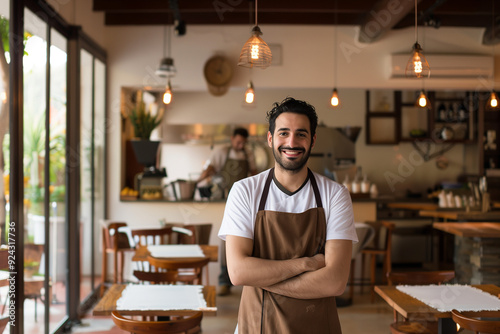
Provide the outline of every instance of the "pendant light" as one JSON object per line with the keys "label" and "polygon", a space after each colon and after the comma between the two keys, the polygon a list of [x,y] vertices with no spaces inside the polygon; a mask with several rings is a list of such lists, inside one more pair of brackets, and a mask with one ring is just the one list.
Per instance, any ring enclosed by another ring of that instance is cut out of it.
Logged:
{"label": "pendant light", "polygon": [[337,77],[337,24],[337,0],[335,2],[335,16],[334,29],[335,27],[334,36],[334,86],[330,100],[330,103],[333,108],[335,108],[339,107],[340,103],[340,98],[339,100],[338,92],[336,87]]}
{"label": "pendant light", "polygon": [[254,89],[252,81],[250,80],[247,86],[247,89],[245,93],[245,102],[248,104],[252,104],[254,101],[255,96],[254,91]]}
{"label": "pendant light", "polygon": [[[415,105],[418,107],[423,108],[430,109],[431,105],[429,101],[425,92],[425,80],[426,79],[422,78],[422,88],[416,101]],[[423,35],[423,43],[425,47],[425,32],[426,30],[424,28]]]}
{"label": "pendant light", "polygon": [[428,63],[422,52],[422,49],[418,41],[417,12],[417,0],[415,0],[415,43],[413,46],[413,50],[412,55],[409,60],[406,67],[405,72],[405,76],[409,78],[413,77],[416,78],[430,77],[430,68]]}
{"label": "pendant light", "polygon": [[260,36],[262,35],[262,31],[260,29],[258,25],[257,14],[257,0],[255,0],[255,25],[252,30],[252,36],[247,40],[242,49],[240,55],[238,65],[240,66],[252,68],[256,67],[259,68],[264,69],[271,65],[272,57],[271,51],[269,47]]}
{"label": "pendant light", "polygon": [[[493,72],[492,79],[492,90],[489,97],[487,101],[486,108],[489,110],[500,110],[498,96],[495,91],[495,81],[494,74]],[[493,64],[495,61],[495,8],[494,6],[495,0],[492,0],[492,50]]]}
{"label": "pendant light", "polygon": [[166,89],[163,95],[163,103],[166,104],[170,104],[172,100],[172,92],[171,87],[170,80],[169,78],[167,84]]}
{"label": "pendant light", "polygon": [[420,92],[417,101],[416,105],[422,108],[429,108],[430,106],[429,100],[428,99],[425,93],[425,91],[423,88]]}
{"label": "pendant light", "polygon": [[[176,69],[174,65],[174,62],[170,55],[171,48],[170,43],[170,26],[166,25],[164,28],[163,40],[164,44],[163,53],[163,57],[158,68],[155,73],[158,76],[162,78],[167,78],[167,83],[163,97],[163,104],[170,104],[173,96],[171,87],[170,78],[176,75]],[[167,54],[167,43],[168,45],[168,56],[164,56]]]}

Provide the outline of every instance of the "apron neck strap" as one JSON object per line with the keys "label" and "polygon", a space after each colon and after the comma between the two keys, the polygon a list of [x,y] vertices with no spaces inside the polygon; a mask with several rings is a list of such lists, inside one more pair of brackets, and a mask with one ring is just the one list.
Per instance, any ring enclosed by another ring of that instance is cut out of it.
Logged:
{"label": "apron neck strap", "polygon": [[273,178],[274,172],[274,167],[270,169],[262,194],[261,199],[259,205],[259,209],[257,210],[261,211],[264,210],[265,204],[267,199],[270,186],[271,182]]}
{"label": "apron neck strap", "polygon": [[322,202],[318,187],[314,176],[311,170],[308,167],[308,173],[309,177],[313,190],[317,204],[318,209],[319,208],[322,208]]}

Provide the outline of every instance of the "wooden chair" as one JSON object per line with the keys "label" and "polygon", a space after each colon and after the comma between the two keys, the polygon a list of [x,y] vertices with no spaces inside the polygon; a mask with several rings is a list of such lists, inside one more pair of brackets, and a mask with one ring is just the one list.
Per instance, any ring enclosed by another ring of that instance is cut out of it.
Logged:
{"label": "wooden chair", "polygon": [[[446,271],[419,271],[397,272],[390,272],[386,275],[390,285],[394,284],[417,285],[441,284],[452,280],[455,276],[455,271],[444,270]],[[391,334],[415,334],[419,333],[430,334],[438,334],[438,322],[434,319],[408,319],[404,318],[403,321],[399,321],[398,316],[398,312],[394,308],[394,321],[390,326]]]}
{"label": "wooden chair", "polygon": [[134,270],[133,274],[139,281],[143,283],[148,282],[152,284],[175,284],[178,280],[178,276],[177,272],[173,271],[159,272],[152,272],[148,271]]}
{"label": "wooden chair", "polygon": [[136,334],[191,334],[200,332],[200,326],[203,316],[203,312],[197,312],[193,315],[189,316],[175,316],[176,320],[162,321],[149,321],[135,320],[123,317],[119,312],[113,310],[112,315],[113,322],[121,329],[128,332]]}
{"label": "wooden chair", "polygon": [[[173,242],[179,244],[191,244],[208,245],[212,226],[210,222],[205,224],[190,224],[186,225],[182,224],[173,224],[171,225],[177,234]],[[182,230],[186,230],[185,232]]]}
{"label": "wooden chair", "polygon": [[102,228],[102,244],[103,251],[102,268],[102,283],[106,282],[107,272],[107,254],[113,254],[114,262],[113,283],[117,283],[119,277],[119,282],[123,282],[124,257],[124,253],[136,250],[130,244],[128,237],[125,233],[119,232],[119,228],[128,226],[125,222],[108,222],[104,221],[101,222]]}
{"label": "wooden chair", "polygon": [[177,276],[177,282],[181,282],[189,284],[202,284],[202,277],[203,269],[208,263],[210,259],[206,257],[204,258],[198,258],[174,259],[176,260],[155,258],[148,255],[148,261],[152,267],[154,267],[156,272],[166,271],[175,273]]}
{"label": "wooden chair", "polygon": [[[375,243],[375,247],[367,247],[362,250],[362,281],[364,281],[365,261],[365,256],[370,256],[370,274],[371,296],[371,302],[374,303],[375,295],[374,289],[376,278],[376,260],[378,255],[383,256],[383,280],[385,283],[386,276],[391,270],[391,266],[392,234],[396,224],[386,221],[379,221],[375,222],[365,222],[375,227],[375,235],[374,239]],[[381,232],[385,231],[383,246],[379,248],[376,243],[380,240]]]}
{"label": "wooden chair", "polygon": [[140,229],[132,229],[131,233],[137,247],[151,245],[168,244],[172,244],[172,227],[164,227],[162,228]]}
{"label": "wooden chair", "polygon": [[500,317],[500,311],[490,312],[492,311],[478,312],[460,312],[456,310],[452,310],[452,317],[453,321],[457,323],[461,327],[472,331],[476,334],[483,333],[496,334],[500,334],[500,320],[498,320]]}

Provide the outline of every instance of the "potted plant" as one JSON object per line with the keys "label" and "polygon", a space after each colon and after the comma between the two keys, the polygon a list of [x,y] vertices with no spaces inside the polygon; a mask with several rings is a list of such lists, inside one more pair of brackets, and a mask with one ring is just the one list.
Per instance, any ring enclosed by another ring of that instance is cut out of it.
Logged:
{"label": "potted plant", "polygon": [[129,118],[134,129],[135,139],[131,141],[136,157],[138,162],[147,167],[154,166],[156,162],[156,157],[159,141],[151,141],[150,138],[152,131],[161,123],[163,115],[159,112],[155,114],[146,110],[145,103],[140,100],[136,108],[132,109],[129,115]]}

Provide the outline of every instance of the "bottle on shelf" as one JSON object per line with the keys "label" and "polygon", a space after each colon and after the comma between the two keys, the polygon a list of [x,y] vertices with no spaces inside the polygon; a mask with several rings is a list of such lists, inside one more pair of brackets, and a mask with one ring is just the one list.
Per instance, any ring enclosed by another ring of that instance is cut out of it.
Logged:
{"label": "bottle on shelf", "polygon": [[367,174],[364,174],[364,176],[363,180],[361,184],[361,192],[364,193],[369,193],[370,191],[370,183],[367,178]]}

